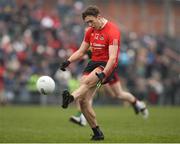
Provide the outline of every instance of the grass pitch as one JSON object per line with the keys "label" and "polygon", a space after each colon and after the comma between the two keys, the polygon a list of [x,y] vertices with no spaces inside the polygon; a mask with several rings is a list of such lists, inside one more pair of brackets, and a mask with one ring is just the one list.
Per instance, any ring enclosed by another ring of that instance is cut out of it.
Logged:
{"label": "grass pitch", "polygon": [[[84,143],[93,142],[90,139],[91,130],[89,126],[83,127],[73,124],[68,121],[70,115],[74,114],[76,110],[73,106],[65,110],[60,107],[56,107],[48,106],[50,107],[27,106],[7,106],[5,107],[0,107],[0,142],[17,143],[41,143],[45,142],[50,143],[59,143],[63,142],[65,143],[69,142],[74,143]],[[116,107],[107,106],[103,107],[95,107],[99,124],[105,135],[105,140],[100,142],[111,143],[131,143],[133,142],[140,143],[163,142],[161,143],[170,142],[180,142],[180,107],[150,107],[150,119],[145,120],[140,117],[135,115],[130,107]]]}

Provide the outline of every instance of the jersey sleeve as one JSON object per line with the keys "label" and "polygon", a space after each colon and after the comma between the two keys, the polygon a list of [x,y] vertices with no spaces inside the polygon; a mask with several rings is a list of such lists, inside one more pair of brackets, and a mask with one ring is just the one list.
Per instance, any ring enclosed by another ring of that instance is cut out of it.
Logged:
{"label": "jersey sleeve", "polygon": [[90,43],[90,37],[92,32],[92,28],[88,28],[85,32],[84,41],[88,43]]}

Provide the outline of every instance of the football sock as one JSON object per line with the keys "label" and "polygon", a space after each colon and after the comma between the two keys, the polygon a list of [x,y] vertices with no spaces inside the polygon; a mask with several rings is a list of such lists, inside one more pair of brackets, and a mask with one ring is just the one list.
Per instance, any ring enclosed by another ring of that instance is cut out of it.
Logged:
{"label": "football sock", "polygon": [[102,135],[102,133],[99,127],[99,126],[94,127],[96,128],[92,128],[94,135]]}
{"label": "football sock", "polygon": [[78,111],[75,116],[78,117],[80,117],[82,113],[80,112],[82,111]]}

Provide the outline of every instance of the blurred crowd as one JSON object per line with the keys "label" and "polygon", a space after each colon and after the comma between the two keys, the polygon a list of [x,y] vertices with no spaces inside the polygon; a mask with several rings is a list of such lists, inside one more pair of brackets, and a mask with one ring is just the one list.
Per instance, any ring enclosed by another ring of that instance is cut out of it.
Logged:
{"label": "blurred crowd", "polygon": [[[72,89],[76,88],[78,84],[77,80],[87,60],[83,59],[76,63],[70,65],[70,71],[63,72],[59,71],[59,66],[61,62],[78,49],[84,34],[84,25],[81,17],[81,13],[85,5],[82,1],[74,1],[70,3],[64,0],[58,0],[52,9],[44,9],[43,5],[43,1],[36,1],[31,4],[31,2],[25,1],[25,3],[18,4],[12,0],[1,0],[0,3],[0,102],[21,103],[39,103],[42,99],[36,89],[36,82],[39,76],[44,75],[49,75],[55,79],[57,92],[55,96],[52,96],[50,102],[54,103],[59,101],[59,96],[62,89],[67,88]],[[122,32],[122,40],[118,71],[123,87],[131,92],[140,99],[145,99],[149,104],[172,105],[180,105],[180,64],[179,53],[173,48],[172,39],[162,35],[155,35],[147,34],[139,35],[134,32]]]}

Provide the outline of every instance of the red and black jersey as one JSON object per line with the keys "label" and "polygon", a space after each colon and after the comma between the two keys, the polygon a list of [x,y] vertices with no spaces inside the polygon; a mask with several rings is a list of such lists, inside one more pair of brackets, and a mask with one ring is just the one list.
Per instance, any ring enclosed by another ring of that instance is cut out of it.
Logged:
{"label": "red and black jersey", "polygon": [[117,58],[115,65],[116,67],[118,62],[118,58],[120,47],[120,33],[119,29],[116,25],[111,22],[107,22],[103,28],[99,30],[97,30],[93,28],[88,28],[88,29],[85,34],[84,41],[90,44],[90,47],[92,51],[92,55],[91,60],[94,61],[102,61],[107,62],[109,58],[109,46],[114,44],[118,44],[119,48],[118,47]]}

